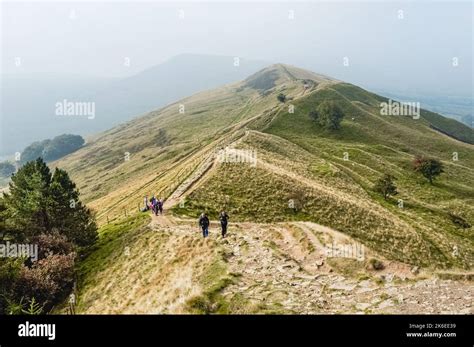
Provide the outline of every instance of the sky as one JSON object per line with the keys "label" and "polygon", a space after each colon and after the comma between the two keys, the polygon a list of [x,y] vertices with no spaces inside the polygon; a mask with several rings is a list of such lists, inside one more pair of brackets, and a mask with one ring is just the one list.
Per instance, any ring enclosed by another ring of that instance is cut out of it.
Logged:
{"label": "sky", "polygon": [[398,1],[279,2],[156,2],[96,1],[76,2],[35,2],[1,1],[1,73],[8,74],[68,75],[94,77],[123,77],[132,75],[181,53],[214,54],[285,63],[305,68],[371,89],[387,89],[393,91],[473,95],[473,2],[437,1]]}

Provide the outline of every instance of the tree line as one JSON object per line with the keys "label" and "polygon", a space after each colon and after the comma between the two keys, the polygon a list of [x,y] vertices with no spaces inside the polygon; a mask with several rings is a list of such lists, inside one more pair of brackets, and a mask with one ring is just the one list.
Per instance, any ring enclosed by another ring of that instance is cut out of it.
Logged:
{"label": "tree line", "polygon": [[[43,158],[47,162],[53,161],[61,158],[75,151],[83,146],[85,142],[83,138],[79,135],[63,134],[50,139],[46,139],[42,141],[34,142],[25,148],[21,154],[19,162],[22,165],[39,157]],[[17,170],[14,164],[8,161],[0,162],[0,176],[4,177],[8,177]]]}
{"label": "tree line", "polygon": [[97,227],[94,215],[80,200],[79,192],[66,171],[56,168],[52,173],[42,157],[24,164],[11,178],[9,192],[0,197],[0,244],[28,244],[37,246],[37,254],[34,260],[30,257],[0,257],[0,314],[47,313],[57,304],[63,301],[72,289],[74,281],[74,267],[77,254],[94,243],[97,238]]}

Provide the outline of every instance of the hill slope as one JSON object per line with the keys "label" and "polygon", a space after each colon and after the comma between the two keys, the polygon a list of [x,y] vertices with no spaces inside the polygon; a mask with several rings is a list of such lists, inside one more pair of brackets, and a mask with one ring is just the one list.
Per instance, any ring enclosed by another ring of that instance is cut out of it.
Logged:
{"label": "hill slope", "polygon": [[[397,275],[405,277],[402,267],[421,266],[429,273],[442,271],[458,272],[472,269],[474,258],[474,237],[471,228],[462,228],[453,222],[453,216],[461,217],[472,224],[474,220],[474,146],[454,139],[431,128],[430,113],[422,111],[420,119],[380,115],[380,103],[386,99],[352,85],[286,65],[277,64],[267,68],[241,82],[197,94],[103,133],[79,151],[56,163],[71,173],[86,200],[96,211],[100,224],[120,225],[125,218],[135,219],[144,196],[154,194],[167,197],[166,210],[171,208],[174,215],[151,228],[167,229],[165,252],[194,252],[208,254],[207,262],[167,265],[158,259],[142,260],[163,270],[191,268],[186,293],[174,296],[177,306],[149,306],[151,310],[175,312],[214,309],[223,294],[226,307],[239,304],[229,297],[233,285],[242,286],[249,276],[232,274],[234,267],[221,258],[227,243],[210,246],[199,242],[199,236],[186,227],[203,210],[208,210],[212,219],[224,205],[234,222],[243,223],[231,228],[234,239],[228,241],[234,248],[242,236],[254,245],[267,232],[276,228],[281,237],[302,232],[317,235],[316,231],[307,232],[304,222],[330,227],[348,237],[344,244],[362,243],[373,257],[395,264]],[[334,100],[346,115],[339,132],[324,131],[314,124],[308,116],[310,110],[322,100]],[[411,170],[411,163],[415,155],[435,157],[443,162],[446,172],[432,186]],[[390,172],[395,176],[403,209],[396,199],[386,201],[371,190],[372,185],[385,172]],[[83,294],[85,312],[110,312],[104,299],[86,300],[89,291],[102,291],[86,284]],[[148,279],[150,300],[159,277],[172,287],[178,279],[159,272]],[[338,258],[329,268],[343,275],[353,266]],[[276,307],[260,307],[242,291],[250,311],[278,311]],[[138,243],[156,236],[132,227],[126,235],[136,235]],[[109,278],[126,270],[103,268],[99,278]],[[302,250],[300,256],[308,262],[317,246],[306,244],[309,249]],[[239,155],[240,162],[222,162],[218,154]],[[281,244],[279,253],[283,258],[292,252]],[[218,270],[212,268],[214,258],[224,262]],[[288,203],[296,200],[300,206],[296,213]],[[133,283],[126,281],[121,284],[127,293]],[[279,102],[276,96],[281,93],[286,94],[286,102]],[[103,262],[108,263],[116,257],[106,253]],[[371,273],[362,266],[361,275],[372,277]],[[144,304],[132,312],[144,312],[148,304]],[[127,312],[129,307],[122,302],[119,312]],[[249,297],[262,295],[249,289]],[[181,231],[190,236],[178,240]],[[458,154],[459,161],[452,161],[454,151]],[[296,312],[310,312],[299,307]],[[91,280],[90,274],[86,271],[83,275]],[[315,254],[324,252],[324,245]],[[101,248],[97,254],[104,256]]]}

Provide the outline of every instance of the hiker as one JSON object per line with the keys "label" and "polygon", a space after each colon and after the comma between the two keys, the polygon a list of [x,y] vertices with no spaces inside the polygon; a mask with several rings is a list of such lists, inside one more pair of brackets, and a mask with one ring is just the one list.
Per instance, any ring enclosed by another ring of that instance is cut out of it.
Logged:
{"label": "hiker", "polygon": [[145,212],[149,210],[148,199],[148,198],[147,194],[144,198],[144,208],[140,210],[142,211],[140,212]]}
{"label": "hiker", "polygon": [[202,229],[203,235],[204,238],[208,237],[209,233],[208,229],[210,224],[209,219],[206,213],[203,212],[200,216],[199,220],[199,224]]}
{"label": "hiker", "polygon": [[225,238],[226,236],[227,230],[227,226],[229,217],[225,211],[223,210],[222,210],[219,216],[220,221],[221,225],[221,229],[222,237]]}
{"label": "hiker", "polygon": [[151,208],[153,213],[155,212],[156,200],[155,196],[153,195],[151,199],[150,200],[150,208]]}
{"label": "hiker", "polygon": [[164,202],[163,198],[160,198],[158,201],[158,203],[157,208],[158,206],[157,213],[159,210],[160,215],[163,215],[163,206]]}

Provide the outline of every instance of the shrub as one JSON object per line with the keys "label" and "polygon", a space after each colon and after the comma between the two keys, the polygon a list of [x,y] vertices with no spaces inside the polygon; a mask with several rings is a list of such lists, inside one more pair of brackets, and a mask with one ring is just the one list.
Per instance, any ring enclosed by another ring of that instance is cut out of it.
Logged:
{"label": "shrub", "polygon": [[14,286],[19,276],[20,272],[22,268],[22,259],[0,258],[0,314],[9,314],[12,310],[15,311],[15,308],[12,307],[17,301],[14,290]]}
{"label": "shrub", "polygon": [[378,270],[376,271],[383,270],[385,268],[384,264],[380,261],[374,258],[372,258],[369,260],[369,264],[373,270]]}
{"label": "shrub", "polygon": [[38,244],[38,260],[46,258],[50,255],[54,254],[67,255],[74,251],[74,247],[72,243],[68,241],[67,237],[65,235],[61,235],[58,231],[54,231],[53,233],[49,234],[42,234],[32,239],[33,243]]}
{"label": "shrub", "polygon": [[375,192],[381,193],[385,200],[386,200],[392,195],[394,195],[398,194],[397,188],[393,182],[395,178],[391,175],[389,174],[385,174],[384,176],[377,181],[373,188]]}
{"label": "shrub", "polygon": [[440,174],[444,172],[442,163],[436,159],[417,156],[414,160],[413,165],[414,171],[421,173],[424,177],[428,179],[431,185],[433,183],[433,179],[440,175]]}
{"label": "shrub", "polygon": [[451,212],[449,212],[448,215],[453,223],[457,226],[463,228],[470,228],[471,226],[471,224],[463,218]]}
{"label": "shrub", "polygon": [[32,267],[23,267],[20,272],[19,277],[15,285],[15,291],[17,296],[31,300],[35,299],[39,305],[43,306],[46,312],[50,310],[54,305],[64,299],[72,289],[74,281],[74,264],[75,252],[67,255],[61,255],[57,254],[51,255],[34,263]]}
{"label": "shrub", "polygon": [[304,207],[306,203],[307,198],[306,197],[306,193],[304,189],[299,188],[295,188],[288,196],[289,203],[289,207],[291,210],[292,208],[295,213],[301,211]]}
{"label": "shrub", "polygon": [[332,101],[322,101],[314,110],[310,111],[309,116],[315,121],[322,127],[326,129],[332,130],[336,130],[340,128],[340,125],[344,116],[344,114],[337,104]]}

